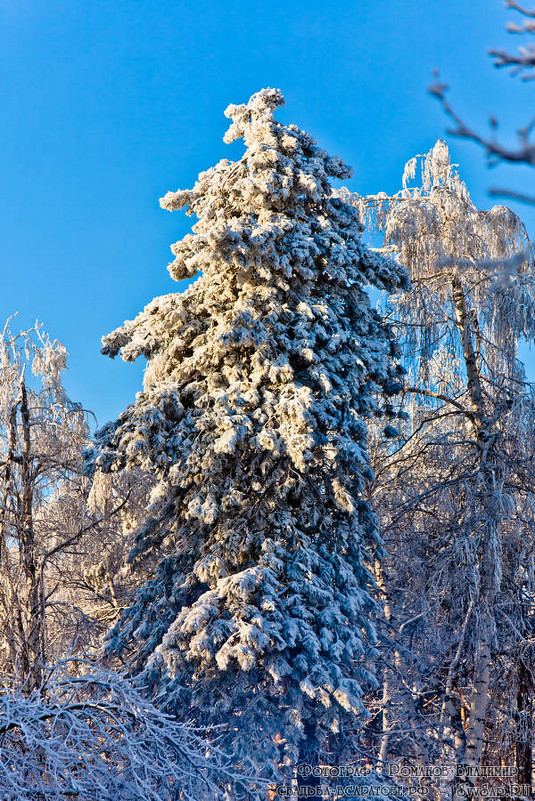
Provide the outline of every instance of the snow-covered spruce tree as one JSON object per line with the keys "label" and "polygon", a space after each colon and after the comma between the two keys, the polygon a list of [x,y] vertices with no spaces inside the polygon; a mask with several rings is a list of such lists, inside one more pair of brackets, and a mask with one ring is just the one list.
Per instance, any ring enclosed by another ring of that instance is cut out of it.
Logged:
{"label": "snow-covered spruce tree", "polygon": [[351,171],[340,159],[328,156],[306,132],[274,120],[273,110],[285,102],[279,90],[264,89],[243,105],[230,105],[225,114],[233,120],[224,141],[245,140],[246,151],[238,162],[223,161],[201,175],[192,190],[167,193],[160,204],[170,211],[183,208],[199,218],[191,233],[172,247],[171,276],[178,280],[202,274],[186,291],[157,298],[138,316],[104,339],[103,353],[130,361],[143,354],[148,360],[143,391],[121,416],[98,435],[92,464],[103,472],[138,466],[158,476],[148,519],[140,531],[130,559],[153,568],[153,575],[109,637],[110,652],[130,653],[131,665],[161,690],[166,709],[187,710],[204,723],[212,719],[228,722],[227,742],[245,769],[270,776],[321,749],[327,730],[336,732],[363,712],[362,689],[372,681],[365,660],[373,641],[370,559],[379,542],[376,519],[363,494],[370,474],[364,417],[377,411],[377,390],[392,394],[399,386],[388,330],[369,302],[363,284],[391,290],[407,285],[406,275],[399,265],[368,250],[361,241],[362,227],[356,210],[331,191],[330,178],[347,178]]}

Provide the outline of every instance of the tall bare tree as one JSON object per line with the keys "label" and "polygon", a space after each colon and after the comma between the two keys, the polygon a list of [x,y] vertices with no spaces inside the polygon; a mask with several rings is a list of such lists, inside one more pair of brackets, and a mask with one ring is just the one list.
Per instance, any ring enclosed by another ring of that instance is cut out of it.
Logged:
{"label": "tall bare tree", "polygon": [[15,335],[7,324],[0,339],[0,656],[3,675],[15,675],[29,692],[41,684],[43,667],[52,655],[56,656],[54,642],[69,616],[61,600],[61,591],[66,582],[65,558],[75,550],[84,534],[93,528],[94,522],[86,511],[86,480],[82,475],[82,450],[89,434],[84,409],[67,398],[61,379],[66,363],[66,349],[57,341],[51,341],[39,327]]}
{"label": "tall bare tree", "polygon": [[[535,291],[531,250],[520,219],[503,205],[479,212],[451,163],[446,146],[440,141],[427,156],[414,159],[406,167],[403,190],[393,197],[382,195],[356,201],[384,235],[384,249],[396,252],[410,272],[414,290],[392,298],[388,309],[403,347],[407,378],[402,410],[407,419],[389,441],[377,437],[373,457],[377,479],[373,498],[381,516],[388,557],[376,575],[385,606],[383,646],[391,653],[383,677],[383,692],[372,704],[379,762],[401,755],[428,764],[434,760],[476,769],[486,760],[516,759],[521,775],[531,776],[533,721],[529,719],[534,666],[534,546],[535,472],[533,467],[535,410],[533,393],[518,359],[518,343],[535,336]],[[421,166],[421,186],[410,185]]]}

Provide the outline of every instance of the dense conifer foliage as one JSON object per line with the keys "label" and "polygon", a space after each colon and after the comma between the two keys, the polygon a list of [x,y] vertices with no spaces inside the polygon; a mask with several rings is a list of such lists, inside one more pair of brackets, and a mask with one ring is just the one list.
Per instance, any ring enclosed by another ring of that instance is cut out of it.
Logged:
{"label": "dense conifer foliage", "polygon": [[144,390],[118,420],[100,432],[94,456],[96,469],[107,472],[138,466],[158,476],[148,519],[137,535],[132,561],[154,567],[152,575],[109,638],[109,651],[131,655],[132,666],[163,690],[166,709],[190,709],[202,720],[228,721],[228,743],[244,765],[275,775],[277,762],[296,763],[301,740],[316,757],[328,731],[337,732],[363,714],[362,692],[373,681],[366,658],[374,641],[369,564],[379,544],[376,518],[364,496],[371,473],[366,446],[366,417],[378,412],[377,393],[393,394],[400,387],[389,332],[362,287],[372,286],[391,291],[408,286],[403,268],[363,246],[358,212],[331,188],[331,179],[348,178],[350,171],[339,158],[328,156],[304,130],[275,121],[273,111],[284,102],[280,92],[269,88],[225,112],[233,121],[224,141],[244,138],[246,151],[238,162],[223,161],[201,175],[192,190],[169,192],[160,203],[168,210],[182,209],[199,218],[192,232],[174,246],[170,273],[176,280],[201,274],[186,291],[154,299],[139,316],[104,339],[104,353],[130,360],[142,355],[148,359]]}

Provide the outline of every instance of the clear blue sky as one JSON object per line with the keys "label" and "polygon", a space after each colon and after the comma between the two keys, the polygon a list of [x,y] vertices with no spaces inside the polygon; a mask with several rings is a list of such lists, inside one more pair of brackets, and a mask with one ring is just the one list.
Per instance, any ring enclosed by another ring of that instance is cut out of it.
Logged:
{"label": "clear blue sky", "polygon": [[[263,86],[281,87],[288,103],[279,116],[312,132],[323,147],[341,156],[356,168],[350,187],[362,193],[398,190],[404,162],[415,153],[427,151],[442,134],[446,123],[437,104],[425,93],[435,66],[451,85],[456,106],[477,125],[484,125],[490,112],[498,112],[507,132],[528,121],[532,89],[493,69],[486,54],[488,46],[520,43],[504,32],[505,21],[513,16],[496,0],[218,0],[213,2],[169,0],[0,0],[0,59],[2,78],[0,170],[1,320],[18,309],[20,327],[40,318],[52,336],[62,340],[70,352],[67,386],[72,397],[96,412],[101,424],[121,411],[141,387],[141,368],[100,356],[100,337],[136,313],[156,295],[177,289],[168,275],[169,244],[183,236],[192,220],[160,210],[157,199],[169,189],[190,187],[197,174],[223,157],[239,157],[241,147],[223,145],[226,104],[243,102]],[[477,204],[487,206],[486,186],[499,180],[519,188],[532,178],[508,167],[489,174],[476,146],[453,142],[452,149]],[[535,216],[521,209],[533,232]]]}

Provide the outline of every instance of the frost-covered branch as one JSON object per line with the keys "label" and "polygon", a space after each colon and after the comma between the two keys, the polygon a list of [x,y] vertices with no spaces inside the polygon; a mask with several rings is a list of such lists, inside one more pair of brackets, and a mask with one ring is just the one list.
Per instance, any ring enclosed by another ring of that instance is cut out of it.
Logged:
{"label": "frost-covered branch", "polygon": [[[518,74],[527,69],[528,74],[523,76],[523,80],[532,80],[535,76],[533,72],[535,65],[535,48],[532,44],[525,47],[520,47],[517,53],[513,54],[503,49],[490,49],[490,54],[494,59],[495,66],[499,68],[504,67],[509,68],[514,67],[513,74]],[[507,26],[507,32],[515,34],[529,34],[533,35],[535,32],[535,9],[529,10],[520,5],[513,0],[507,0],[505,6],[516,11],[524,18],[520,23],[509,22]]]}
{"label": "frost-covered branch", "polygon": [[429,398],[435,398],[453,406],[473,420],[473,412],[464,405],[454,398],[448,396],[441,393],[434,392],[428,389],[417,387],[405,387],[405,392],[423,395]]}
{"label": "frost-covered branch", "polygon": [[[0,692],[0,796],[7,801],[24,801],[35,798],[60,799],[78,798],[87,801],[140,801],[159,801],[182,798],[191,801],[216,799],[220,797],[213,777],[235,778],[227,759],[205,733],[160,712],[128,681],[115,674],[99,669],[80,676],[71,673],[91,666],[71,662],[62,664],[48,671],[45,686],[26,695],[7,684]],[[211,737],[217,739],[217,731],[211,731]]]}
{"label": "frost-covered branch", "polygon": [[[452,121],[453,127],[447,131],[450,135],[474,142],[485,150],[489,166],[505,162],[535,166],[535,145],[531,137],[535,123],[535,117],[517,131],[518,143],[516,147],[507,146],[497,138],[498,121],[494,116],[490,118],[491,135],[485,135],[469,125],[450,103],[446,96],[449,86],[440,81],[438,72],[435,72],[435,81],[429,88],[430,94],[438,99],[446,116]],[[490,54],[494,61],[494,66],[498,68],[511,68],[513,75],[522,75],[522,80],[529,81],[535,79],[535,46],[530,44],[519,48],[515,54],[503,49],[490,49]],[[534,35],[535,25],[533,21],[534,10],[527,9],[512,0],[508,0],[505,5],[523,16],[521,23],[509,23],[507,27],[508,32],[513,34]],[[493,187],[490,191],[492,195],[507,197],[531,204],[535,203],[535,198],[528,194],[516,192],[512,190]]]}
{"label": "frost-covered branch", "polygon": [[[471,128],[455,110],[446,97],[449,86],[437,81],[429,87],[429,93],[438,99],[445,113],[454,124],[454,127],[447,129],[447,133],[458,138],[468,139],[478,144],[484,148],[489,162],[489,166],[494,166],[502,161],[525,164],[532,166],[535,164],[535,144],[530,141],[530,136],[533,126],[533,121],[527,126],[518,130],[519,143],[517,148],[510,148],[500,143],[494,135],[486,136]],[[495,132],[497,125],[494,119],[491,123],[491,128]],[[493,189],[496,194],[506,190]]]}

